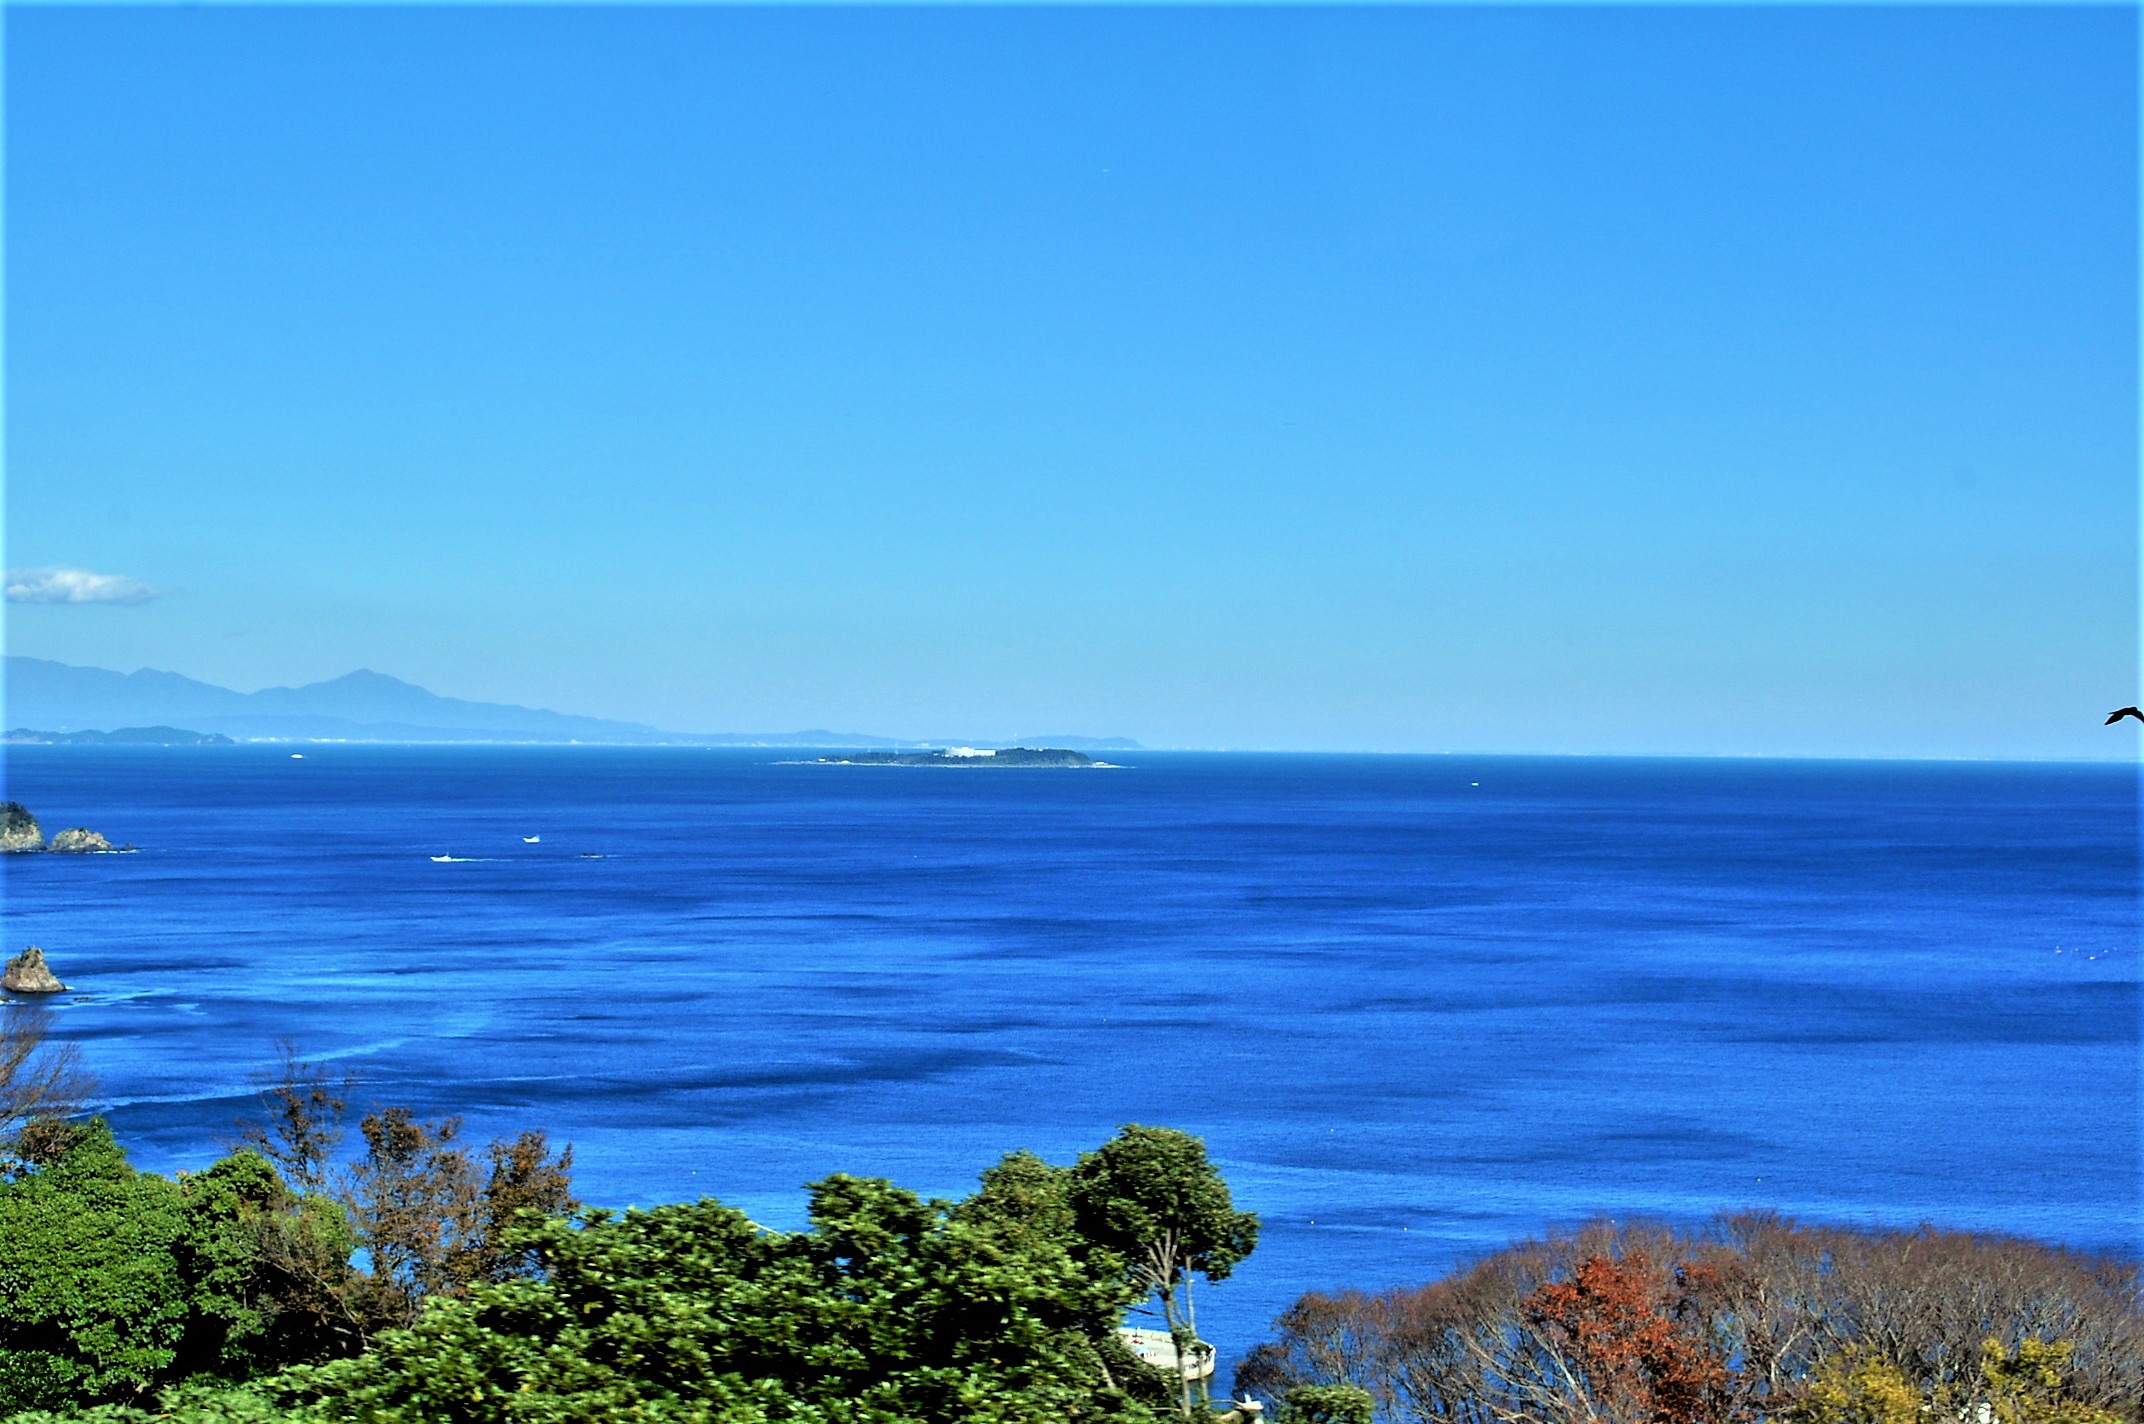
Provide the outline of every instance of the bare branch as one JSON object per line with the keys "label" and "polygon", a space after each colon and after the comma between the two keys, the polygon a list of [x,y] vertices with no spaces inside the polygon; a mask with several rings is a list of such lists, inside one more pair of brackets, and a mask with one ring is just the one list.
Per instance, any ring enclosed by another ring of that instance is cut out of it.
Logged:
{"label": "bare branch", "polygon": [[53,1041],[54,1020],[50,1010],[40,1005],[9,1002],[0,1005],[0,1138],[11,1138],[24,1124],[37,1119],[64,1118],[83,1112],[98,1089],[94,1078],[83,1068],[77,1044]]}
{"label": "bare branch", "polygon": [[268,1158],[295,1189],[308,1194],[324,1191],[345,1133],[344,1122],[357,1083],[353,1074],[336,1078],[324,1064],[304,1059],[293,1042],[287,1039],[277,1042],[278,1068],[256,1080],[265,1121],[239,1120],[239,1142]]}

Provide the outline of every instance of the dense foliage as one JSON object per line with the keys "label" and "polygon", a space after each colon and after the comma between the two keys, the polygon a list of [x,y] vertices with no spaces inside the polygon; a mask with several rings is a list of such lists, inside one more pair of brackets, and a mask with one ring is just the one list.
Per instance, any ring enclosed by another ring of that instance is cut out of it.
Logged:
{"label": "dense foliage", "polygon": [[1280,1338],[1253,1350],[1236,1372],[1238,1387],[1270,1398],[1303,1399],[1331,1416],[1319,1391],[1344,1384],[1366,1392],[1384,1419],[1480,1424],[2111,1424],[2144,1419],[2144,1324],[2138,1267],[2014,1240],[1924,1229],[1905,1232],[1806,1227],[1768,1215],[1741,1215],[1696,1231],[1606,1223],[1506,1250],[1424,1288],[1304,1296],[1279,1320]]}
{"label": "dense foliage", "polygon": [[[521,1245],[505,1245],[508,1213],[518,1222],[528,1205],[527,1176],[560,1170],[537,1137],[494,1146],[492,1178],[479,1184],[434,1151],[410,1159],[369,1151],[341,1175],[334,1191],[295,1192],[263,1155],[247,1148],[176,1180],[136,1171],[103,1122],[38,1119],[16,1136],[0,1188],[0,1411],[139,1401],[184,1381],[240,1381],[289,1366],[356,1353],[378,1335],[419,1319],[427,1301],[464,1298],[474,1282],[527,1272]],[[452,1125],[431,1124],[417,1134],[431,1144]],[[396,1202],[398,1212],[361,1209],[380,1199]],[[424,1269],[442,1261],[452,1272]]]}
{"label": "dense foliage", "polygon": [[283,1190],[266,1163],[253,1156],[228,1158],[207,1172],[177,1181],[135,1172],[103,1123],[40,1125],[15,1178],[0,1187],[0,1402],[9,1407],[58,1407],[84,1400],[134,1397],[155,1383],[201,1373],[248,1374],[257,1360],[277,1353],[278,1322],[253,1304],[250,1218]]}
{"label": "dense foliage", "polygon": [[[134,1170],[104,1123],[36,1119],[16,1138],[0,1193],[0,1415],[27,1420],[340,1421],[562,1421],[621,1418],[736,1424],[923,1424],[927,1422],[1153,1424],[1185,1409],[1174,1383],[1133,1356],[1116,1332],[1127,1310],[1162,1286],[1179,1291],[1192,1271],[1226,1272],[1255,1236],[1194,1138],[1137,1125],[1068,1169],[1016,1152],[984,1174],[977,1193],[960,1202],[924,1200],[885,1181],[836,1175],[812,1186],[809,1229],[775,1232],[712,1200],[613,1214],[571,1202],[569,1160],[532,1133],[470,1152],[456,1125],[385,1108],[359,1121],[360,1153],[339,1160],[344,1091],[299,1063],[266,1096],[270,1121],[209,1170],[172,1179]],[[1187,1248],[1216,1225],[1227,1239]]]}
{"label": "dense foliage", "polygon": [[957,1206],[924,1200],[883,1181],[834,1176],[813,1187],[810,1231],[768,1232],[714,1201],[542,1224],[532,1235],[539,1276],[475,1291],[464,1305],[429,1310],[412,1330],[392,1333],[363,1357],[302,1376],[298,1392],[316,1399],[321,1418],[388,1421],[627,1418],[769,1422],[1152,1420],[1151,1410],[1110,1379],[1130,1364],[1093,1325],[1120,1317],[1130,1292],[1089,1275],[1061,1238],[978,1198]]}
{"label": "dense foliage", "polygon": [[[1222,1280],[1256,1247],[1259,1223],[1253,1214],[1235,1211],[1228,1188],[1208,1162],[1203,1143],[1178,1132],[1133,1125],[1092,1153],[1085,1154],[1071,1171],[1068,1194],[1080,1236],[1093,1245],[1091,1249],[1143,1297],[1155,1295],[1179,1352],[1188,1359],[1201,1351],[1190,1289],[1195,1275]],[[1178,1378],[1178,1408],[1184,1415],[1194,1414],[1193,1381],[1187,1373]],[[1204,1383],[1197,1385],[1203,1403]]]}

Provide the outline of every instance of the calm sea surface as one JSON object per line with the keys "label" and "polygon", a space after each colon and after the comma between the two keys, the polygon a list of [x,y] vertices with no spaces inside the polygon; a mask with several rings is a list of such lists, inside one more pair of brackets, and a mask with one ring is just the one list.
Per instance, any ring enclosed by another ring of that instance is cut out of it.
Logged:
{"label": "calm sea surface", "polygon": [[350,1064],[379,1098],[464,1117],[482,1135],[537,1124],[575,1145],[582,1194],[607,1205],[718,1195],[771,1222],[800,1222],[804,1181],[843,1169],[953,1196],[1002,1151],[1025,1145],[1063,1162],[1133,1120],[1202,1133],[1243,1203],[1264,1216],[1265,1244],[1234,1280],[1201,1298],[1201,1320],[1233,1355],[1302,1289],[1423,1279],[1510,1237],[1596,1213],[1688,1216],[1759,1203],[1817,1219],[1991,1227],[2096,1248],[2140,1245],[2138,782],[2134,768],[1124,754],[1126,769],[1098,772],[791,767],[765,751],[322,748],[9,748],[5,788],[53,830],[82,823],[143,848],[136,856],[6,858],[6,947],[41,944],[77,992],[58,1011],[104,1084],[111,1118],[140,1165],[165,1170],[209,1161],[280,1037]]}

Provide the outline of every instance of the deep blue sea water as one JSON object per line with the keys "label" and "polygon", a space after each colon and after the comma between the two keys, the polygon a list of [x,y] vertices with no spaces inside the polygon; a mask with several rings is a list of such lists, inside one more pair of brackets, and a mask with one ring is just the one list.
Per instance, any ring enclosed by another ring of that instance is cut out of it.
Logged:
{"label": "deep blue sea water", "polygon": [[143,847],[136,856],[6,858],[6,946],[39,943],[78,990],[57,1011],[105,1086],[113,1122],[141,1165],[164,1170],[208,1161],[281,1037],[348,1062],[380,1098],[465,1117],[480,1134],[540,1125],[575,1145],[582,1194],[609,1205],[717,1194],[769,1222],[800,1222],[803,1181],[843,1169],[955,1196],[1000,1152],[1025,1145],[1063,1162],[1134,1119],[1200,1132],[1266,1236],[1237,1278],[1201,1297],[1201,1323],[1234,1355],[1303,1289],[1422,1280],[1512,1237],[1597,1213],[1687,1216],[1758,1204],[1821,1220],[1958,1224],[2125,1251],[2140,1245],[2138,776],[2126,767],[1125,754],[1126,769],[1093,772],[796,767],[764,751],[318,747],[205,749],[9,748],[5,788],[53,829],[82,823]]}

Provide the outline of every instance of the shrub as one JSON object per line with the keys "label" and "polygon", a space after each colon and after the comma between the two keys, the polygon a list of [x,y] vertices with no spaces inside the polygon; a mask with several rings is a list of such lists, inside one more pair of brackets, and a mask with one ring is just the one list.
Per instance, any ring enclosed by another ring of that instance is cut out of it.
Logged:
{"label": "shrub", "polygon": [[1286,1395],[1278,1417],[1278,1424],[1374,1424],[1375,1400],[1368,1392],[1352,1385],[1298,1385]]}

